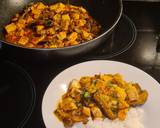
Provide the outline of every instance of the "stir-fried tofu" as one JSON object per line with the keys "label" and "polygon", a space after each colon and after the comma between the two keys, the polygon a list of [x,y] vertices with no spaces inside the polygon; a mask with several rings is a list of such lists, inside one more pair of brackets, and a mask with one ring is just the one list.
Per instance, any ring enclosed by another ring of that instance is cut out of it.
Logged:
{"label": "stir-fried tofu", "polygon": [[83,107],[83,111],[82,109],[83,114],[84,114],[89,117],[91,115],[90,108],[86,107]]}
{"label": "stir-fried tofu", "polygon": [[56,14],[56,16],[55,14],[53,18],[56,22],[61,20],[61,15],[59,14]]}
{"label": "stir-fried tofu", "polygon": [[44,29],[44,26],[42,25],[38,25],[36,26],[37,32],[38,32]]}
{"label": "stir-fried tofu", "polygon": [[78,36],[76,32],[72,32],[74,33],[71,33],[69,37],[69,41],[75,41],[76,40]]}
{"label": "stir-fried tofu", "polygon": [[62,16],[62,20],[70,20],[70,16],[67,14],[63,14]]}
{"label": "stir-fried tofu", "polygon": [[8,34],[9,33],[14,32],[17,28],[15,24],[13,23],[10,24],[5,27],[5,28]]}
{"label": "stir-fried tofu", "polygon": [[148,96],[148,92],[145,90],[144,90],[139,93],[139,97],[137,101],[131,102],[130,105],[134,106],[143,105],[147,100]]}
{"label": "stir-fried tofu", "polygon": [[64,10],[65,9],[65,5],[61,3],[57,3],[59,4],[55,4],[50,6],[50,10],[53,10],[57,12],[55,13],[58,13]]}
{"label": "stir-fried tofu", "polygon": [[59,40],[61,40],[65,39],[67,35],[66,36],[66,32],[60,32],[57,36]]}
{"label": "stir-fried tofu", "polygon": [[94,119],[101,118],[103,117],[103,115],[101,111],[98,107],[94,106],[95,107],[91,107],[91,112]]}
{"label": "stir-fried tofu", "polygon": [[85,39],[89,39],[87,38],[91,35],[89,33],[83,30],[82,33],[82,37]]}
{"label": "stir-fried tofu", "polygon": [[78,20],[79,20],[80,16],[78,13],[74,13],[71,15],[73,19]]}
{"label": "stir-fried tofu", "polygon": [[23,37],[25,36],[21,37],[19,41],[18,42],[19,44],[24,45],[28,43],[29,39],[28,37]]}
{"label": "stir-fried tofu", "polygon": [[46,6],[41,2],[39,2],[36,8],[39,10],[42,10],[46,8]]}
{"label": "stir-fried tofu", "polygon": [[75,100],[70,97],[66,97],[68,98],[63,99],[61,103],[60,104],[60,108],[64,108],[62,109],[66,111],[73,110],[77,109],[77,107],[75,103]]}
{"label": "stir-fried tofu", "polygon": [[139,96],[139,95],[137,90],[134,86],[130,85],[126,88],[127,98],[129,103],[131,103],[138,100]]}
{"label": "stir-fried tofu", "polygon": [[90,76],[85,76],[80,78],[80,80],[73,80],[70,84],[69,88],[67,92],[62,98],[62,102],[60,102],[58,107],[55,112],[55,113],[63,122],[65,126],[71,126],[75,123],[77,122],[81,122],[85,123],[87,122],[89,117],[90,117],[94,120],[95,119],[102,119],[106,117],[112,120],[117,119],[124,121],[130,108],[131,107],[135,107],[135,106],[144,104],[147,100],[148,96],[148,92],[146,90],[142,90],[140,86],[137,84],[129,83],[123,80],[121,75],[119,74],[114,75],[108,74],[98,74],[100,75]]}
{"label": "stir-fried tofu", "polygon": [[[95,21],[83,7],[76,6],[68,4],[58,3],[57,3],[50,5],[46,5],[41,2],[35,2],[37,3],[32,3],[24,9],[21,13],[17,13],[11,21],[11,23],[5,27],[7,33],[5,37],[5,39],[9,42],[16,44],[22,45],[22,43],[24,47],[43,48],[59,48],[77,45],[83,43],[92,39],[99,35],[101,27],[99,23]],[[24,42],[23,44],[21,40],[18,39],[22,37],[23,38],[27,37],[29,43]],[[27,29],[31,30],[29,34],[20,34],[20,30],[25,32],[29,30]],[[94,28],[94,26],[97,26],[95,30],[96,31],[91,31],[91,28]]]}
{"label": "stir-fried tofu", "polygon": [[79,26],[84,26],[86,24],[86,20],[79,20],[78,22]]}
{"label": "stir-fried tofu", "polygon": [[32,13],[32,14],[37,15],[39,16],[42,10],[43,10],[47,7],[41,2],[38,3],[31,7]]}
{"label": "stir-fried tofu", "polygon": [[32,39],[32,43],[35,44],[37,44],[41,42],[45,37],[46,36],[39,36],[41,37],[36,37]]}
{"label": "stir-fried tofu", "polygon": [[110,100],[110,97],[106,95],[100,93],[96,93],[94,96],[94,99],[99,106],[101,106],[102,111],[103,109],[104,116],[105,114],[108,118],[113,119],[114,119],[118,116],[113,112],[115,111],[112,111],[112,107],[110,103],[109,104]]}

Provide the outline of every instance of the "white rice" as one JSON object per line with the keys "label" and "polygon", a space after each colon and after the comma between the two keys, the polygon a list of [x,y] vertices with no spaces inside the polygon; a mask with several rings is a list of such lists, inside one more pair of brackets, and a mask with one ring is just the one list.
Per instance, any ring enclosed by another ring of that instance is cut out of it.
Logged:
{"label": "white rice", "polygon": [[85,125],[81,124],[83,123],[76,124],[71,128],[144,128],[143,123],[143,117],[144,113],[143,109],[139,108],[131,108],[128,113],[126,119],[123,121],[121,121],[117,119],[113,121],[108,119],[107,118],[102,121],[103,120],[96,120],[92,121],[92,119],[89,119],[88,123]]}

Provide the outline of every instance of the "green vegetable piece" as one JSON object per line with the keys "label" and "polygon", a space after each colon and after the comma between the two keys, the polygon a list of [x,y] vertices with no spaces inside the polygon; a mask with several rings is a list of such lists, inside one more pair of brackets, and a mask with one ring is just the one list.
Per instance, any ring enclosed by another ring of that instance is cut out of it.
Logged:
{"label": "green vegetable piece", "polygon": [[45,27],[51,27],[52,25],[52,20],[46,20],[45,23]]}
{"label": "green vegetable piece", "polygon": [[85,92],[84,94],[84,98],[89,98],[90,97],[90,93],[89,92]]}

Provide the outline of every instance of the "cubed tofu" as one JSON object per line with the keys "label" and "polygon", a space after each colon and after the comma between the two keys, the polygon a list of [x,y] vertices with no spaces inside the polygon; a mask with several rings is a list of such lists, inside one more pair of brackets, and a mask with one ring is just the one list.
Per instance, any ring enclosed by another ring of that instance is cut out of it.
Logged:
{"label": "cubed tofu", "polygon": [[131,85],[134,86],[137,90],[139,94],[141,91],[142,91],[140,85],[138,83],[135,83]]}
{"label": "cubed tofu", "polygon": [[31,42],[34,44],[38,44],[40,42],[44,39],[45,39],[45,36],[43,36],[39,37],[33,38]]}
{"label": "cubed tofu", "polygon": [[83,111],[82,109],[83,114],[84,114],[89,117],[91,115],[90,108],[86,107],[83,107]]}
{"label": "cubed tofu", "polygon": [[139,95],[137,90],[134,86],[130,85],[129,85],[126,90],[127,98],[129,103],[131,103],[137,101],[139,99]]}
{"label": "cubed tofu", "polygon": [[67,31],[69,28],[70,21],[66,20],[61,22],[62,29]]}
{"label": "cubed tofu", "polygon": [[113,78],[113,77],[109,75],[105,74],[104,75],[100,75],[100,79],[104,80],[107,84],[109,82],[114,79]]}
{"label": "cubed tofu", "polygon": [[20,38],[18,42],[18,44],[24,45],[28,43],[29,39],[28,37],[24,37],[24,36]]}
{"label": "cubed tofu", "polygon": [[91,82],[91,77],[87,76],[83,76],[85,77],[81,77],[80,82],[81,86],[85,86],[86,84],[90,84]]}
{"label": "cubed tofu", "polygon": [[130,105],[134,106],[143,105],[147,100],[148,96],[148,92],[145,90],[144,90],[139,93],[139,97],[137,101],[133,102],[130,103]]}
{"label": "cubed tofu", "polygon": [[37,24],[36,29],[38,33],[39,31],[43,30],[44,26],[42,25],[38,25]]}
{"label": "cubed tofu", "polygon": [[74,100],[70,97],[66,97],[68,98],[64,98],[62,102],[60,104],[60,108],[61,108],[66,111],[73,110],[77,109],[77,107]]}
{"label": "cubed tofu", "polygon": [[77,41],[71,41],[71,45],[76,45],[80,43]]}
{"label": "cubed tofu", "polygon": [[48,29],[47,30],[47,34],[51,35],[55,34],[55,29],[54,28],[50,28]]}
{"label": "cubed tofu", "polygon": [[46,6],[41,2],[39,2],[37,6],[37,9],[42,10],[46,8]]}
{"label": "cubed tofu", "polygon": [[85,10],[87,9],[85,9],[82,7],[80,7],[80,10],[84,13],[88,12]]}
{"label": "cubed tofu", "polygon": [[32,14],[37,15],[39,16],[41,12],[41,11],[35,8],[32,10]]}
{"label": "cubed tofu", "polygon": [[99,108],[94,106],[95,107],[91,107],[91,112],[94,119],[98,118],[102,118],[103,116],[103,115],[100,109]]}
{"label": "cubed tofu", "polygon": [[78,20],[79,20],[80,16],[78,13],[73,13],[72,16],[73,19]]}
{"label": "cubed tofu", "polygon": [[21,29],[25,27],[25,25],[26,21],[23,19],[19,19],[16,25],[17,25],[18,29]]}
{"label": "cubed tofu", "polygon": [[32,13],[37,16],[35,17],[37,17],[40,15],[41,11],[45,9],[47,7],[41,2],[38,3],[34,6],[31,7]]}
{"label": "cubed tofu", "polygon": [[63,3],[58,3],[50,6],[50,10],[55,11],[57,13],[58,13],[64,10],[65,6]]}
{"label": "cubed tofu", "polygon": [[59,32],[61,33],[57,34],[58,39],[61,40],[65,39],[67,35],[66,36],[66,32]]}
{"label": "cubed tofu", "polygon": [[70,42],[71,41],[75,41],[78,37],[78,34],[76,32],[72,32],[69,37]]}
{"label": "cubed tofu", "polygon": [[67,14],[63,14],[62,16],[62,20],[70,20],[70,16]]}
{"label": "cubed tofu", "polygon": [[86,20],[81,19],[81,20],[78,21],[78,26],[84,26],[86,24]]}
{"label": "cubed tofu", "polygon": [[14,32],[17,28],[15,24],[13,23],[10,24],[5,27],[5,28],[8,34],[9,33]]}
{"label": "cubed tofu", "polygon": [[72,80],[69,86],[69,89],[74,88],[80,89],[81,86],[78,80],[74,79],[75,80]]}
{"label": "cubed tofu", "polygon": [[147,101],[148,97],[148,92],[145,90],[143,90],[139,95],[138,105],[142,105],[143,104]]}
{"label": "cubed tofu", "polygon": [[120,100],[125,100],[127,95],[124,89],[117,86],[114,87],[114,88],[117,93],[117,98]]}
{"label": "cubed tofu", "polygon": [[125,82],[120,74],[115,74],[113,77],[115,82],[116,82],[118,86],[120,86],[122,88],[126,88],[127,86],[126,87],[126,82]]}
{"label": "cubed tofu", "polygon": [[55,16],[54,14],[53,20],[58,21],[61,19],[61,15],[60,14],[56,14]]}
{"label": "cubed tofu", "polygon": [[104,114],[110,119],[112,119],[112,120],[117,118],[117,114],[112,111],[112,106],[108,103],[110,103],[110,97],[106,95],[102,94],[99,92],[98,92],[94,94],[94,99],[98,105],[100,105],[102,109]]}
{"label": "cubed tofu", "polygon": [[57,48],[57,45],[54,44],[49,47],[51,48]]}
{"label": "cubed tofu", "polygon": [[91,35],[89,33],[83,30],[82,33],[82,37],[85,39],[89,39],[87,38]]}

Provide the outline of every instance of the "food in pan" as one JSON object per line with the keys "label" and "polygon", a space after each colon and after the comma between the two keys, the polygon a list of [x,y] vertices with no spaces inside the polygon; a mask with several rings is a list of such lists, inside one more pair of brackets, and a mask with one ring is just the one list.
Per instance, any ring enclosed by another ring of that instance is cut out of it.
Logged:
{"label": "food in pan", "polygon": [[6,33],[5,36],[6,41],[18,45],[31,48],[58,48],[70,46],[80,44],[88,41],[91,40],[96,37],[100,34],[101,26],[96,20],[91,17],[87,11],[87,10],[82,7],[72,5],[68,4],[58,3],[50,5],[46,5],[41,2],[40,2],[28,5],[24,11],[15,15],[15,16],[11,21],[11,23],[5,26]]}
{"label": "food in pan", "polygon": [[57,108],[54,112],[57,117],[63,122],[65,127],[69,127],[73,126],[76,122],[81,122],[85,124],[88,122],[89,118],[92,118],[92,120],[97,119],[103,119],[107,118],[111,120],[113,120],[118,119],[122,121],[126,118],[128,111],[132,108],[137,106],[142,105],[146,102],[148,97],[148,93],[146,90],[142,90],[139,84],[138,83],[126,82],[122,77],[120,74],[97,74],[99,75],[91,76],[84,76],[79,79],[81,80],[72,80],[70,84],[67,92],[63,95],[61,100],[58,104]]}

